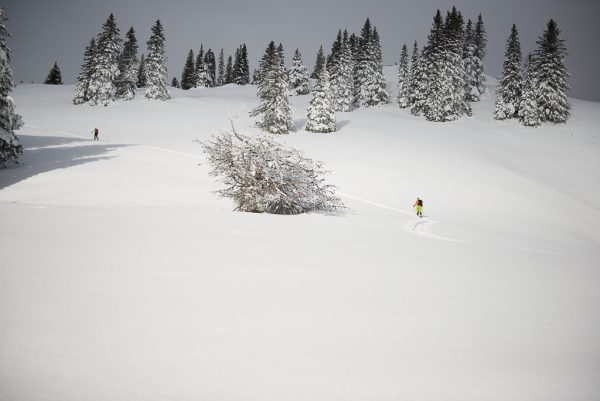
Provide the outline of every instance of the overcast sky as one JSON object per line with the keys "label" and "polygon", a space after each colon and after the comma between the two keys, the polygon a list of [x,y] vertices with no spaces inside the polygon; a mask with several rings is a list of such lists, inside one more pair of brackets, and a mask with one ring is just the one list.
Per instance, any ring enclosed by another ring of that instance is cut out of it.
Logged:
{"label": "overcast sky", "polygon": [[114,13],[122,35],[133,25],[136,31],[141,53],[145,52],[151,26],[159,18],[165,29],[169,79],[180,76],[189,49],[212,48],[215,53],[224,48],[226,56],[233,53],[241,42],[247,43],[252,70],[270,40],[283,43],[288,66],[294,49],[299,48],[308,67],[312,71],[318,47],[322,44],[327,53],[339,27],[358,33],[366,17],[370,17],[380,34],[385,64],[396,63],[403,42],[410,46],[416,39],[421,47],[426,40],[436,9],[447,10],[455,4],[465,17],[475,20],[482,13],[488,37],[488,54],[485,60],[486,72],[496,77],[501,71],[506,40],[512,24],[517,24],[524,54],[534,48],[536,39],[543,31],[549,19],[554,18],[558,23],[569,52],[567,64],[571,74],[572,97],[600,101],[600,81],[598,74],[600,27],[596,20],[600,10],[600,0],[468,0],[460,1],[424,0],[405,1],[397,0],[104,0],[0,0],[10,19],[7,24],[12,35],[9,44],[12,49],[12,66],[16,80],[42,82],[55,61],[59,63],[65,83],[73,83],[81,65],[84,49],[90,39],[99,33],[109,14]]}

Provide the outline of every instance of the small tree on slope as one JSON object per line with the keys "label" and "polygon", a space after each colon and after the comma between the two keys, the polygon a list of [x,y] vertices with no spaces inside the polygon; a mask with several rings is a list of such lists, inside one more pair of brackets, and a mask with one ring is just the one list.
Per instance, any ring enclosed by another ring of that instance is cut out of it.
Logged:
{"label": "small tree on slope", "polygon": [[541,123],[541,114],[538,108],[536,90],[537,85],[536,78],[534,57],[531,53],[526,60],[525,73],[523,84],[522,96],[519,105],[518,116],[521,123],[526,126],[539,126]]}
{"label": "small tree on slope", "polygon": [[336,131],[336,120],[334,111],[332,105],[331,92],[329,80],[329,74],[326,68],[323,68],[319,76],[318,81],[313,91],[308,112],[308,120],[306,126],[307,131],[319,133],[326,133]]}
{"label": "small tree on slope", "polygon": [[166,100],[170,98],[167,88],[167,82],[166,84],[167,74],[165,48],[164,44],[165,39],[162,25],[158,19],[152,29],[152,34],[147,43],[148,49],[148,56],[145,64],[147,76],[147,87],[145,96],[147,99]]}
{"label": "small tree on slope", "polygon": [[12,160],[16,161],[22,152],[22,147],[19,143],[14,131],[19,129],[23,124],[21,118],[14,110],[14,101],[9,95],[14,85],[12,70],[9,65],[10,59],[10,50],[7,46],[6,42],[6,38],[10,36],[4,23],[7,18],[3,7],[0,7],[0,167],[4,167],[7,162]]}
{"label": "small tree on slope", "polygon": [[304,95],[309,93],[309,79],[308,70],[306,66],[302,62],[302,57],[300,53],[299,49],[296,49],[294,55],[292,59],[292,66],[289,73],[290,90],[293,95]]}
{"label": "small tree on slope", "polygon": [[193,50],[190,49],[184,67],[182,74],[181,81],[181,89],[188,90],[194,87],[195,81],[195,74],[194,57]]}
{"label": "small tree on slope", "polygon": [[326,210],[331,211],[344,206],[335,193],[335,187],[325,183],[322,163],[311,160],[295,149],[287,147],[264,135],[253,137],[244,136],[233,131],[233,134],[226,133],[214,138],[211,142],[201,143],[211,166],[211,175],[219,178],[226,187],[218,192],[220,196],[232,199],[236,205],[235,210],[245,212],[283,214],[297,214],[311,211]]}
{"label": "small tree on slope", "polygon": [[516,26],[513,24],[510,35],[507,42],[502,76],[500,78],[496,93],[496,100],[494,114],[495,120],[501,120],[518,116],[519,106],[522,94],[522,81],[521,70],[522,58],[521,49]]}
{"label": "small tree on slope", "polygon": [[46,84],[57,85],[61,85],[63,84],[61,71],[60,70],[57,64],[57,62],[55,62],[52,68],[48,74],[44,83]]}

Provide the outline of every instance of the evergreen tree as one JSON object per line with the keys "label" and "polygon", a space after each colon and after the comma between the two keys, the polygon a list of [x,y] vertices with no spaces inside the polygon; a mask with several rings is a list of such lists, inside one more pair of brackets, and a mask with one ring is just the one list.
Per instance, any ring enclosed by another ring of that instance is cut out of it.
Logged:
{"label": "evergreen tree", "polygon": [[225,78],[225,84],[229,84],[233,82],[233,72],[232,59],[232,55],[228,56],[228,59],[226,67]]}
{"label": "evergreen tree", "polygon": [[[486,54],[486,45],[487,41],[486,34],[481,14],[480,14],[474,30],[474,42],[475,46],[474,55],[474,75],[477,88],[480,95],[486,93],[485,80],[486,82],[485,76],[484,61]],[[472,100],[478,102],[479,98],[475,99]]]}
{"label": "evergreen tree", "polygon": [[538,47],[535,52],[536,88],[538,105],[541,115],[542,121],[558,123],[563,123],[567,121],[570,115],[570,105],[567,94],[570,88],[567,80],[570,75],[565,64],[565,60],[567,53],[563,38],[559,38],[560,30],[555,22],[552,18],[548,23],[546,29],[541,37],[537,40]]}
{"label": "evergreen tree", "polygon": [[175,88],[180,88],[180,85],[176,77],[173,77],[172,79],[171,86]]}
{"label": "evergreen tree", "polygon": [[326,59],[323,52],[323,48],[322,45],[321,45],[318,51],[316,58],[315,66],[312,73],[310,77],[314,79],[317,79],[319,75],[321,69],[326,63]]}
{"label": "evergreen tree", "polygon": [[371,107],[387,103],[389,99],[386,89],[385,79],[383,73],[383,68],[381,48],[379,40],[379,36],[376,29],[371,27],[370,20],[367,18],[363,27],[358,44],[358,60],[354,92],[355,91],[356,104],[363,107]]}
{"label": "evergreen tree", "polygon": [[383,61],[379,35],[376,28],[374,26],[372,40],[372,48],[374,53],[374,57],[372,61],[374,74],[375,74],[371,83],[370,91],[372,94],[370,105],[375,106],[389,103],[389,96],[386,89],[385,77],[383,73]]}
{"label": "evergreen tree", "polygon": [[250,83],[250,70],[248,58],[248,54],[246,44],[242,44],[241,49],[241,55],[240,62],[242,81],[242,85],[246,85]]}
{"label": "evergreen tree", "polygon": [[113,14],[111,14],[103,26],[103,31],[98,35],[97,44],[88,91],[89,101],[91,105],[102,105],[106,106],[114,101],[116,92],[115,83],[119,73],[119,58],[121,45],[121,41],[119,37],[119,31]]}
{"label": "evergreen tree", "polygon": [[212,50],[208,49],[205,55],[204,61],[206,66],[207,76],[207,83],[208,87],[212,87],[216,86],[216,59],[214,54]]}
{"label": "evergreen tree", "polygon": [[495,120],[500,120],[517,117],[522,94],[522,82],[521,69],[522,57],[520,43],[518,37],[518,32],[515,24],[513,24],[511,30],[507,43],[502,76],[500,77],[496,93],[496,100],[494,114]]}
{"label": "evergreen tree", "polygon": [[480,61],[475,59],[475,38],[471,20],[469,19],[466,26],[463,50],[463,60],[465,73],[464,77],[465,83],[465,91],[468,101],[478,101],[480,97],[476,76],[476,69],[475,67]]}
{"label": "evergreen tree", "polygon": [[409,73],[408,56],[408,52],[406,44],[404,44],[401,51],[398,67],[398,86],[397,103],[400,108],[404,108],[408,107],[409,103],[409,92],[410,80]]}
{"label": "evergreen tree", "polygon": [[225,68],[224,55],[224,51],[225,50],[221,49],[219,55],[218,65],[217,78],[217,86],[222,86],[225,82]]}
{"label": "evergreen tree", "polygon": [[332,95],[329,82],[330,80],[329,74],[326,68],[322,68],[321,72],[316,85],[313,91],[308,112],[308,120],[305,129],[310,132],[323,133],[333,132],[336,131],[336,120],[332,102]]}
{"label": "evergreen tree", "polygon": [[471,115],[471,108],[467,101],[467,97],[465,91],[465,71],[463,59],[464,38],[465,34],[464,29],[464,22],[461,13],[457,11],[456,7],[453,7],[451,12],[447,14],[444,28],[446,52],[445,50],[446,71],[450,78],[450,84],[452,85],[451,96],[448,102],[450,109],[444,118],[447,120],[454,120],[460,117],[464,114]]}
{"label": "evergreen tree", "polygon": [[260,70],[258,69],[254,69],[252,76],[252,80],[251,84],[254,85],[258,85],[260,81]]}
{"label": "evergreen tree", "polygon": [[425,97],[425,93],[421,91],[423,89],[421,83],[423,79],[424,67],[419,50],[417,41],[414,41],[413,50],[409,74],[408,97],[408,102],[411,109],[411,113],[419,116],[422,112]]}
{"label": "evergreen tree", "polygon": [[145,65],[147,73],[147,87],[145,96],[147,99],[166,100],[170,98],[169,94],[166,87],[167,72],[166,63],[165,44],[164,46],[165,39],[163,27],[158,19],[152,29],[152,33],[150,38],[147,43],[148,49],[148,56]]}
{"label": "evergreen tree", "polygon": [[120,73],[117,83],[117,97],[122,99],[129,100],[134,99],[136,91],[137,72],[138,56],[137,57],[138,47],[137,40],[135,36],[135,32],[132,26],[126,35],[127,40],[124,44],[122,53],[120,59],[119,67]]}
{"label": "evergreen tree", "polygon": [[144,54],[142,54],[140,58],[137,77],[137,87],[140,88],[145,88],[147,85],[147,78],[146,67],[146,62]]}
{"label": "evergreen tree", "polygon": [[57,64],[57,62],[55,62],[52,68],[48,74],[44,83],[46,84],[57,85],[61,85],[63,84],[61,72]]}
{"label": "evergreen tree", "polygon": [[290,90],[293,95],[304,95],[309,93],[309,79],[308,70],[306,66],[302,62],[302,57],[298,48],[297,48],[294,53],[292,60],[292,66],[289,74]]}
{"label": "evergreen tree", "polygon": [[195,87],[208,87],[208,76],[205,62],[204,61],[204,53],[203,46],[202,44],[200,50],[198,53],[196,58],[195,69]]}
{"label": "evergreen tree", "polygon": [[23,124],[21,117],[13,111],[15,107],[13,99],[9,95],[14,85],[12,70],[9,64],[10,60],[10,50],[6,44],[6,40],[10,35],[4,23],[7,19],[4,7],[0,7],[0,166],[4,167],[7,162],[12,160],[16,162],[22,153],[22,148],[14,132],[20,128]]}
{"label": "evergreen tree", "polygon": [[521,100],[519,104],[518,113],[519,121],[526,126],[540,126],[542,119],[542,113],[538,107],[536,90],[538,85],[536,74],[536,63],[532,54],[529,54],[524,67],[525,73],[523,80],[523,84]]}
{"label": "evergreen tree", "polygon": [[264,131],[276,134],[287,134],[293,128],[292,113],[289,98],[289,84],[287,80],[287,76],[282,59],[283,55],[283,48],[281,44],[277,49],[271,40],[260,62],[261,76],[257,94],[261,102],[258,107],[251,111],[250,116],[262,116],[261,120],[257,122],[257,126]]}
{"label": "evergreen tree", "polygon": [[346,112],[351,111],[354,103],[354,68],[352,51],[350,45],[350,40],[348,36],[348,32],[344,30],[341,47],[340,56],[338,62],[338,72],[336,77],[337,95],[333,102],[335,111],[339,111]]}
{"label": "evergreen tree", "polygon": [[182,74],[181,81],[181,88],[185,90],[189,90],[195,86],[195,72],[194,57],[193,50],[190,49],[186,60]]}
{"label": "evergreen tree", "polygon": [[83,63],[81,67],[81,71],[78,75],[75,90],[75,96],[73,100],[73,104],[81,104],[87,102],[89,99],[89,95],[88,91],[95,58],[96,44],[93,37],[85,50]]}

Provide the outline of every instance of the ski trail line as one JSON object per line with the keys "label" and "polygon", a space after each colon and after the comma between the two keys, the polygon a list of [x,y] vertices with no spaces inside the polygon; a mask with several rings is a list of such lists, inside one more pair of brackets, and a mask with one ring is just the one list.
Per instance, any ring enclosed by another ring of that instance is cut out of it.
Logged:
{"label": "ski trail line", "polygon": [[[403,229],[409,233],[433,239],[455,242],[465,242],[463,241],[441,236],[431,233],[429,229],[436,222],[432,220],[419,218],[420,219],[408,221],[404,226]],[[400,209],[385,205],[346,193],[338,192],[341,196],[361,202],[375,207],[409,215],[413,216],[415,214],[406,210]]]}

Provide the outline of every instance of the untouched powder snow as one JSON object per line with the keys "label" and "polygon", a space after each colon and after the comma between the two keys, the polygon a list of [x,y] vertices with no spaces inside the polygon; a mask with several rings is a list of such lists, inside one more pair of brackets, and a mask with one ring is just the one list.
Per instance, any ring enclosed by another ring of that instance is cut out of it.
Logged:
{"label": "untouched powder snow", "polygon": [[[241,133],[257,133],[248,111],[257,105],[254,87],[227,86],[213,89],[169,90],[173,98],[166,102],[147,102],[140,91],[132,102],[117,102],[108,107],[72,106],[73,86],[19,85],[13,93],[26,125],[17,133],[25,149],[19,166],[0,170],[0,401],[69,400],[245,400],[254,401],[311,400],[404,400],[593,401],[600,392],[600,104],[575,100],[570,124],[526,128],[513,121],[492,122],[493,93],[474,105],[474,117],[450,123],[430,123],[392,105],[336,114],[338,131],[327,135],[304,132],[309,95],[291,98],[297,131],[279,139],[324,162],[347,207],[342,213],[283,216],[235,213],[231,201],[214,196],[220,184],[210,177],[200,145],[193,141],[228,130],[230,117]],[[424,218],[418,219],[411,208],[416,196],[424,199]],[[395,68],[387,68],[388,88],[394,88]],[[92,141],[92,128],[100,129],[100,141]]]}

